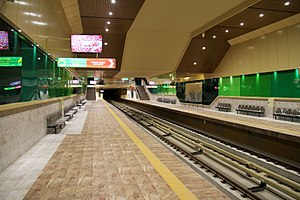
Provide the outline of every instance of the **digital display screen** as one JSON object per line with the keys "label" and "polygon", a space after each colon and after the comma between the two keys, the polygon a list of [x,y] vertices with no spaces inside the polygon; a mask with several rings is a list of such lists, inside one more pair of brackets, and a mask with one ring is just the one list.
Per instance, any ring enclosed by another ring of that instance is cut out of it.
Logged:
{"label": "digital display screen", "polygon": [[77,53],[75,52],[82,53],[101,53],[102,51],[102,35],[71,35],[71,51]]}
{"label": "digital display screen", "polygon": [[4,31],[0,31],[0,50],[9,50],[9,45],[8,32]]}

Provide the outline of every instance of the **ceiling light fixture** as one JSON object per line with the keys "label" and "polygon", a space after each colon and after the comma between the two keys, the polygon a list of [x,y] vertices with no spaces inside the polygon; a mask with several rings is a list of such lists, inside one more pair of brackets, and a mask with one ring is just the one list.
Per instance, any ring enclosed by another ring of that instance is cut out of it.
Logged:
{"label": "ceiling light fixture", "polygon": [[263,17],[264,15],[262,12],[259,16],[259,17]]}
{"label": "ceiling light fixture", "polygon": [[289,2],[285,2],[284,5],[287,6],[291,3]]}
{"label": "ceiling light fixture", "polygon": [[230,31],[227,29],[224,31],[227,33]]}
{"label": "ceiling light fixture", "polygon": [[217,35],[215,35],[211,37],[213,37],[215,40],[216,36]]}
{"label": "ceiling light fixture", "polygon": [[38,61],[39,60],[42,58],[38,57]]}
{"label": "ceiling light fixture", "polygon": [[115,4],[116,2],[116,0],[111,0],[111,3]]}
{"label": "ceiling light fixture", "polygon": [[104,30],[107,32],[110,30],[107,28]]}
{"label": "ceiling light fixture", "polygon": [[32,21],[33,24],[40,25],[47,25],[47,23],[43,22],[36,21]]}
{"label": "ceiling light fixture", "polygon": [[242,22],[241,21],[240,26],[244,26],[244,23]]}
{"label": "ceiling light fixture", "polygon": [[206,47],[204,46],[203,45],[202,50],[206,50]]}
{"label": "ceiling light fixture", "polygon": [[106,41],[104,44],[105,46],[109,44],[107,43]]}
{"label": "ceiling light fixture", "polygon": [[12,32],[14,32],[14,29],[11,29]]}
{"label": "ceiling light fixture", "polygon": [[111,12],[109,12],[109,15],[113,15],[113,13]]}
{"label": "ceiling light fixture", "polygon": [[111,22],[109,21],[107,21],[107,24],[111,24]]}
{"label": "ceiling light fixture", "polygon": [[22,32],[21,28],[20,30],[19,28],[18,32]]}
{"label": "ceiling light fixture", "polygon": [[193,62],[193,65],[197,65],[197,62]]}

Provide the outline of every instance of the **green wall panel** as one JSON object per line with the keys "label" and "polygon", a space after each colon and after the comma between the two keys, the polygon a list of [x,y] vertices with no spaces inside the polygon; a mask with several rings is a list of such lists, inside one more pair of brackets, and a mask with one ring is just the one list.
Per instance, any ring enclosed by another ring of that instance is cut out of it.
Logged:
{"label": "green wall panel", "polygon": [[241,81],[240,88],[241,86],[241,91],[240,95],[243,96],[250,96],[263,97],[267,97],[271,96],[271,74],[269,73],[264,73],[266,74],[261,74],[243,75],[241,77]]}
{"label": "green wall panel", "polygon": [[[37,100],[45,99],[54,97],[67,96],[72,94],[77,91],[69,86],[69,81],[74,78],[63,68],[58,68],[57,63],[44,52],[33,44],[17,31],[12,31],[12,27],[0,18],[0,30],[7,31],[9,38],[9,50],[4,51],[0,51],[0,57],[22,57],[23,62],[21,67],[16,68],[14,67],[1,67],[0,84],[0,104],[13,103],[13,102]],[[21,82],[17,89],[11,90],[5,90],[9,85],[9,84],[15,81],[21,81]],[[84,93],[84,87],[80,92]]]}
{"label": "green wall panel", "polygon": [[240,96],[240,77],[238,76],[234,77],[230,76],[232,77],[228,77],[220,78],[219,81],[219,95],[224,96]]}
{"label": "green wall panel", "polygon": [[272,72],[268,73],[258,74],[245,75],[233,77],[224,77],[219,79],[219,96],[242,96],[265,97],[281,97],[296,98],[300,98],[300,80],[299,69],[295,69],[293,70],[289,70],[277,72]]}
{"label": "green wall panel", "polygon": [[273,97],[285,97],[300,98],[300,89],[299,74],[298,69],[294,70],[291,70],[278,72],[274,72],[272,75],[272,88],[271,93]]}

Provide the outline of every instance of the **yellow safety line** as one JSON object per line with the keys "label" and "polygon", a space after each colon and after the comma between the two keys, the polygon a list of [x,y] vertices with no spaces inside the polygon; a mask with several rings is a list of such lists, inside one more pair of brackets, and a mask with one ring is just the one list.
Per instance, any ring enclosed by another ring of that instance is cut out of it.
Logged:
{"label": "yellow safety line", "polygon": [[180,199],[186,199],[190,200],[197,199],[192,192],[190,192],[182,182],[164,165],[152,152],[135,134],[115,113],[114,111],[110,109],[106,102],[104,104],[105,106],[113,116],[118,122],[128,135],[137,146],[152,165],[163,178]]}

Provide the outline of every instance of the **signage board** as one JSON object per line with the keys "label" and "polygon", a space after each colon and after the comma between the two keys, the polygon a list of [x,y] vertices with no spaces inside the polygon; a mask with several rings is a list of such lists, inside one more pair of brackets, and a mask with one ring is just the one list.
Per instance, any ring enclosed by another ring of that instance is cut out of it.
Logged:
{"label": "signage board", "polygon": [[0,67],[21,67],[22,65],[22,57],[0,57]]}
{"label": "signage board", "polygon": [[115,69],[116,67],[116,59],[110,58],[58,58],[58,67],[75,68],[86,68],[105,69]]}

